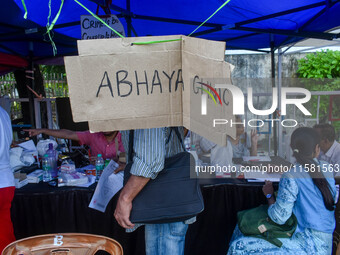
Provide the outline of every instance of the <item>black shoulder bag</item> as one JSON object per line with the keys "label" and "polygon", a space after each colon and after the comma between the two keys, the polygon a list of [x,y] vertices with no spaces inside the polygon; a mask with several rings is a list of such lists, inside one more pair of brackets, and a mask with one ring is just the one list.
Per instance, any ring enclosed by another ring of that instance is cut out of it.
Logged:
{"label": "black shoulder bag", "polygon": [[[193,217],[202,212],[204,208],[204,204],[199,184],[197,178],[190,178],[190,170],[195,171],[195,161],[192,155],[187,152],[181,152],[173,156],[165,159],[164,164],[164,168],[158,174],[157,178],[150,180],[147,184],[135,198],[132,203],[132,210],[130,216],[130,221],[134,223],[150,223],[152,224],[177,222],[184,221]],[[134,130],[131,129],[129,139],[129,161],[124,170],[124,186],[130,177],[130,170],[133,163],[133,150]],[[184,149],[183,143],[177,127],[172,129],[166,143],[169,142],[172,130],[174,130]]]}

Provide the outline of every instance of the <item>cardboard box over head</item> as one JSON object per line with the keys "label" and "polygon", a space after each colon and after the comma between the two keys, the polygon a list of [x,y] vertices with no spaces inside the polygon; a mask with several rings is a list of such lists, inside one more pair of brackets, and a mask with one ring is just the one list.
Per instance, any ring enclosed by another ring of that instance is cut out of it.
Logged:
{"label": "cardboard box over head", "polygon": [[[89,121],[90,130],[95,132],[176,126],[183,126],[195,132],[220,145],[225,145],[227,134],[235,138],[236,133],[235,128],[229,125],[214,125],[214,119],[227,119],[234,120],[232,113],[232,98],[229,90],[213,89],[216,79],[220,83],[230,84],[230,65],[224,61],[225,43],[177,35],[176,36],[138,37],[92,40],[78,41],[79,56],[65,57],[65,63],[73,118],[75,122]],[[139,42],[160,41],[165,40],[176,40],[168,42],[138,45],[133,43]],[[206,115],[202,115],[202,102],[205,102]],[[202,95],[209,95],[208,100],[204,101]]]}

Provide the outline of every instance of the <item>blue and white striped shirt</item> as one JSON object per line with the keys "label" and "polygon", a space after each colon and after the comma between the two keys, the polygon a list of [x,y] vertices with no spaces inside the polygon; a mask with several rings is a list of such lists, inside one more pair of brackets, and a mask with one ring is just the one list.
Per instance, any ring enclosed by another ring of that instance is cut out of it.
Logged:
{"label": "blue and white striped shirt", "polygon": [[[166,142],[169,136],[171,128],[153,128],[151,129],[141,129],[135,130],[134,137],[134,142],[133,147],[135,154],[133,160],[133,164],[130,171],[132,175],[140,176],[153,179],[157,177],[157,175],[164,167],[164,159],[175,155],[178,153],[183,151],[183,148],[174,130],[171,133],[170,139],[168,145]],[[121,131],[122,137],[122,141],[126,152],[128,153],[129,149],[129,131]],[[183,142],[183,128],[180,126],[179,131]],[[127,162],[129,160],[127,154]]]}
{"label": "blue and white striped shirt", "polygon": [[[133,147],[135,154],[133,160],[133,164],[129,172],[133,175],[140,176],[153,179],[157,177],[158,173],[164,168],[164,159],[173,156],[180,152],[184,151],[182,146],[174,130],[170,133],[171,128],[154,128],[152,129],[141,129],[135,130]],[[122,136],[122,140],[125,150],[128,155],[129,147],[129,131],[121,131]],[[131,229],[126,229],[126,232],[131,232],[145,224],[135,224],[135,227]],[[196,216],[190,219],[185,221],[186,224],[190,224],[196,221]],[[183,127],[179,127],[179,133],[183,142]],[[169,136],[170,135],[169,143],[165,144]],[[127,162],[129,160],[127,154]]]}

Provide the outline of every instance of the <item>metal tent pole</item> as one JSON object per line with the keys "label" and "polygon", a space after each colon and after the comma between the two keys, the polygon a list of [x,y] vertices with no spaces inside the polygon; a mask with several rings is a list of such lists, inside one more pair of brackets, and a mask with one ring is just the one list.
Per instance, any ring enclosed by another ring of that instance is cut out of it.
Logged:
{"label": "metal tent pole", "polygon": [[[125,18],[127,23],[127,36],[130,37],[131,37],[132,33],[131,34],[132,30],[132,20],[131,15],[127,15]],[[129,13],[130,13],[131,6],[130,5],[130,0],[126,0],[126,8]]]}
{"label": "metal tent pole", "polygon": [[[271,59],[271,70],[272,86],[274,89],[275,85],[275,56],[274,39],[274,35],[271,35],[270,38]],[[274,146],[274,155],[277,156],[277,124],[278,123],[274,122],[273,132]],[[274,112],[273,115],[273,119],[276,119],[276,112]]]}
{"label": "metal tent pole", "polygon": [[[280,47],[278,50],[278,88],[278,109],[280,122],[282,120],[281,115],[281,96],[282,78],[282,51]],[[281,157],[283,157],[282,143],[283,141],[283,131],[282,126],[280,123],[278,126],[278,155]]]}
{"label": "metal tent pole", "polygon": [[[33,64],[34,47],[33,42],[30,42],[29,45],[29,70],[28,76],[32,78],[27,79],[27,72],[26,75],[26,81],[28,81],[28,83],[27,85],[34,90],[35,89],[34,78],[34,62]],[[33,128],[36,127],[35,122],[35,116],[34,97],[33,93],[29,91],[28,93],[30,113],[30,121]]]}

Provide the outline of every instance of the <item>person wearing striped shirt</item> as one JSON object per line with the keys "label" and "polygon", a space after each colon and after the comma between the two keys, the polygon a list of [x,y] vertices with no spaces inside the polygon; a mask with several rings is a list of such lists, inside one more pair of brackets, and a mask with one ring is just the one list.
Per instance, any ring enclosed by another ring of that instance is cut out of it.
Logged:
{"label": "person wearing striped shirt", "polygon": [[[119,197],[114,215],[117,221],[122,227],[126,228],[128,232],[135,230],[139,225],[131,223],[129,218],[132,207],[132,202],[139,192],[143,189],[150,179],[155,179],[160,171],[164,168],[164,162],[165,158],[173,156],[178,153],[183,151],[182,146],[175,132],[170,132],[171,128],[155,128],[151,129],[143,129],[135,130],[133,146],[134,152],[133,164],[130,171],[131,175],[121,192]],[[145,224],[145,235],[146,255],[160,254],[179,255],[184,253],[185,236],[188,226],[186,223],[192,223],[194,219],[184,222],[178,222],[163,224]],[[122,141],[126,151],[129,151],[129,131],[122,131]],[[183,141],[183,128],[179,128],[180,133]],[[170,134],[169,143],[165,143]]]}

